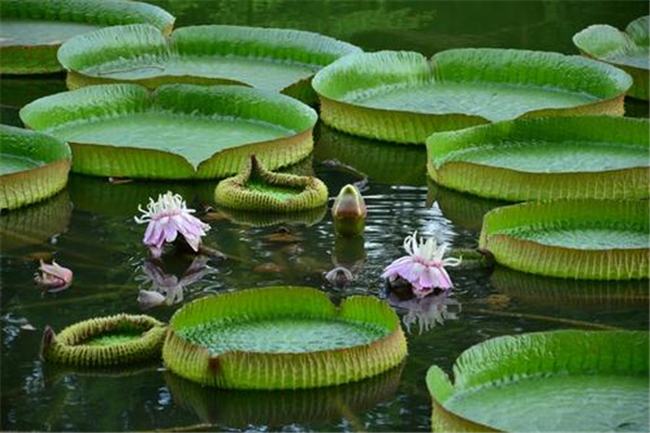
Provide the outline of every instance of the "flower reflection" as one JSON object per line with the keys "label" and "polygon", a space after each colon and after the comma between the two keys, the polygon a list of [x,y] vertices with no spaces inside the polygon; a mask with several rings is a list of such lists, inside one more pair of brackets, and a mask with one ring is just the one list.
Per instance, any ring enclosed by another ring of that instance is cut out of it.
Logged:
{"label": "flower reflection", "polygon": [[197,282],[207,275],[215,271],[207,265],[209,258],[205,256],[196,256],[181,278],[173,274],[166,273],[158,263],[151,260],[147,260],[142,267],[144,280],[145,284],[151,284],[147,290],[140,290],[138,296],[137,301],[142,309],[148,309],[162,305],[171,305],[179,303],[183,301],[183,296],[184,288],[192,284]]}
{"label": "flower reflection", "polygon": [[396,294],[391,293],[388,298],[390,304],[396,309],[405,313],[402,318],[403,323],[408,333],[413,333],[411,328],[416,326],[418,335],[428,331],[439,325],[443,325],[446,320],[457,320],[458,316],[461,311],[461,304],[455,299],[451,298],[446,291],[436,295],[430,295],[423,298],[414,297],[407,300],[402,300]]}

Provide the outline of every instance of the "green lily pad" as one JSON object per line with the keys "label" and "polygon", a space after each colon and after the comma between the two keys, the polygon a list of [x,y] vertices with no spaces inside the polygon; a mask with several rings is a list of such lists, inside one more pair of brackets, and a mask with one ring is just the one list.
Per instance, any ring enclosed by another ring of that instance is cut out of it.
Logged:
{"label": "green lily pad", "polygon": [[159,357],[166,331],[165,325],[154,318],[144,315],[135,315],[119,314],[112,316],[90,319],[69,326],[56,335],[49,326],[44,330],[41,353],[44,359],[56,363],[71,365],[79,367],[105,367],[140,362]]}
{"label": "green lily pad", "polygon": [[91,0],[2,0],[0,7],[0,74],[26,74],[51,73],[63,70],[57,59],[57,51],[63,42],[74,36],[95,30],[101,27],[120,24],[147,23],[159,29],[164,34],[170,34],[175,18],[159,7],[136,1],[118,0],[103,0],[99,2]]}
{"label": "green lily pad", "polygon": [[66,143],[49,135],[0,124],[0,209],[12,209],[39,201],[52,196],[63,189],[67,182],[71,156],[70,149]]}
{"label": "green lily pad", "polygon": [[72,171],[91,175],[143,178],[176,179],[203,178],[218,178],[237,173],[250,154],[255,153],[271,169],[294,163],[308,156],[313,147],[312,130],[318,116],[312,109],[296,100],[276,93],[239,86],[164,85],[152,92],[134,83],[92,86],[39,99],[23,108],[20,113],[21,118],[28,127],[47,132],[70,143],[74,156]]}
{"label": "green lily pad", "polygon": [[168,39],[157,29],[148,25],[128,25],[103,29],[74,38],[64,44],[58,54],[59,60],[68,71],[68,87],[75,88],[92,84],[118,82],[138,83],[154,89],[162,84],[183,82],[201,84],[235,83],[287,94],[309,102],[315,102],[316,98],[310,86],[311,77],[324,66],[347,54],[362,51],[355,46],[318,34],[304,31],[219,25],[195,26],[176,29]]}
{"label": "green lily pad", "polygon": [[380,373],[400,364],[406,355],[406,342],[396,314],[385,302],[369,296],[348,297],[338,308],[330,301],[326,294],[315,289],[300,287],[270,287],[259,289],[251,289],[202,298],[184,306],[174,314],[163,350],[163,358],[167,367],[176,374],[196,382],[222,388],[257,389],[288,389],[311,388],[357,381]]}
{"label": "green lily pad", "polygon": [[548,276],[580,279],[615,280],[646,279],[650,277],[650,247],[648,243],[650,224],[648,217],[650,206],[647,200],[626,201],[585,199],[581,200],[557,200],[542,202],[531,202],[498,208],[486,214],[480,238],[480,247],[491,252],[498,263],[516,270]]}
{"label": "green lily pad", "polygon": [[504,294],[521,302],[537,305],[554,307],[565,306],[593,307],[601,312],[603,308],[628,308],[632,306],[647,305],[650,298],[649,285],[649,280],[612,281],[575,280],[562,278],[551,278],[517,271],[500,266],[496,266],[490,277],[490,284]]}
{"label": "green lily pad", "polygon": [[650,124],[647,119],[620,118],[607,116],[555,117],[535,119],[523,119],[479,126],[459,131],[435,133],[427,139],[429,174],[434,181],[446,187],[490,198],[515,201],[572,198],[645,199],[650,198],[650,139],[648,135]]}
{"label": "green lily pad", "polygon": [[393,397],[398,388],[404,363],[384,373],[358,382],[318,389],[273,391],[247,390],[224,390],[202,386],[179,377],[169,372],[165,372],[165,381],[175,402],[182,407],[194,412],[202,422],[210,424],[245,428],[254,425],[265,425],[274,430],[281,430],[281,426],[341,420],[341,407],[345,407],[353,413],[362,413]]}
{"label": "green lily pad", "polygon": [[425,151],[418,147],[405,147],[397,144],[393,145],[368,139],[353,136],[339,132],[332,128],[320,125],[318,142],[314,149],[314,156],[321,162],[331,160],[336,161],[352,167],[366,176],[374,182],[392,185],[422,186],[426,184]]}
{"label": "green lily pad", "polygon": [[649,423],[648,366],[648,332],[634,331],[589,331],[565,330],[494,338],[474,346],[462,353],[454,365],[454,385],[439,367],[433,365],[427,373],[427,385],[433,399],[432,431],[490,431],[537,432],[579,431],[584,432],[647,431]]}
{"label": "green lily pad", "polygon": [[645,100],[649,100],[650,50],[650,38],[649,34],[650,16],[643,16],[629,23],[624,32],[609,25],[591,25],[573,36],[573,42],[580,50],[585,55],[617,66],[629,73],[634,79],[634,84],[627,94],[631,96]]}
{"label": "green lily pad", "polygon": [[506,49],[454,49],[438,53],[429,60],[419,53],[387,51],[346,56],[320,71],[313,80],[313,86],[321,99],[321,115],[324,122],[335,128],[352,134],[394,142],[422,144],[434,132],[459,129],[475,125],[524,117],[589,114],[623,115],[623,98],[632,83],[631,77],[615,67],[577,56],[568,56],[556,53]]}
{"label": "green lily pad", "polygon": [[327,206],[324,205],[318,208],[302,211],[287,213],[247,211],[248,210],[238,210],[220,206],[218,208],[219,212],[227,219],[236,224],[253,227],[268,227],[280,225],[299,226],[312,226],[322,221],[327,213]]}
{"label": "green lily pad", "polygon": [[215,189],[215,202],[219,205],[231,209],[269,213],[290,213],[325,207],[328,199],[328,191],[326,185],[316,177],[310,176],[300,176],[269,171],[253,155],[238,175],[221,181]]}

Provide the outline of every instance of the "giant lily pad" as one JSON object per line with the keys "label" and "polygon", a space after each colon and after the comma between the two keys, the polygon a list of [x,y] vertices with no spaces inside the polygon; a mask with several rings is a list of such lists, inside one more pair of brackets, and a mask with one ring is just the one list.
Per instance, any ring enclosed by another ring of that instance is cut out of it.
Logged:
{"label": "giant lily pad", "polygon": [[272,287],[246,290],[202,298],[185,305],[173,315],[163,350],[163,358],[167,367],[176,374],[197,382],[222,388],[267,389],[286,389],[311,388],[357,381],[383,372],[399,364],[406,355],[406,341],[397,316],[388,304],[373,297],[357,296],[348,298],[338,307],[331,303],[327,295],[315,289],[300,287]]}
{"label": "giant lily pad", "polygon": [[599,432],[622,431],[647,431],[649,419],[648,370],[648,333],[639,331],[601,331],[591,332],[568,330],[500,337],[475,345],[461,354],[454,366],[454,385],[439,367],[433,365],[427,373],[427,385],[433,399],[432,431],[496,431],[529,432],[590,431]]}
{"label": "giant lily pad", "polygon": [[313,103],[316,98],[310,86],[311,78],[318,70],[344,55],[362,50],[354,46],[322,35],[304,31],[217,25],[185,27],[174,31],[169,39],[157,29],[148,25],[128,25],[103,29],[77,37],[64,44],[58,54],[60,61],[69,72],[68,87],[75,88],[91,84],[115,82],[134,82],[153,88],[163,84],[181,82],[203,84],[236,83],[288,94]]}
{"label": "giant lily pad", "polygon": [[650,124],[647,120],[605,116],[583,117],[553,117],[537,119],[523,119],[480,126],[459,131],[436,133],[427,139],[429,176],[436,182],[450,188],[490,198],[517,201],[562,198],[578,198],[641,199],[650,197],[650,139],[648,135]]}
{"label": "giant lily pad", "polygon": [[582,200],[558,200],[543,202],[531,202],[498,208],[486,213],[480,238],[480,247],[489,250],[500,264],[520,271],[550,276],[581,279],[614,280],[650,278],[650,248],[648,242],[650,231],[650,206],[648,200],[627,201],[586,199]]}
{"label": "giant lily pad", "polygon": [[191,178],[218,178],[236,173],[251,154],[255,153],[271,169],[294,163],[308,156],[313,147],[312,129],[317,119],[316,113],[309,107],[292,98],[272,92],[240,86],[205,86],[181,84],[162,86],[151,93],[143,86],[132,84],[113,84],[92,86],[39,99],[23,108],[20,113],[23,122],[29,127],[47,132],[70,143],[74,154],[73,171],[93,175],[148,178],[184,179]]}
{"label": "giant lily pad", "polygon": [[63,69],[57,59],[57,51],[63,42],[71,37],[107,26],[119,24],[147,23],[159,29],[164,34],[170,34],[175,18],[159,7],[140,2],[123,0],[3,0],[0,4],[0,74],[29,74],[58,72]]}
{"label": "giant lily pad", "polygon": [[573,41],[583,54],[588,56],[620,67],[634,77],[634,84],[629,91],[629,95],[640,99],[649,100],[650,53],[650,38],[649,34],[650,16],[645,16],[632,21],[623,32],[609,25],[592,25],[574,35]]}
{"label": "giant lily pad", "polygon": [[69,146],[64,142],[48,135],[5,125],[0,125],[0,209],[11,209],[42,200],[55,194],[64,188],[67,182],[71,155]]}
{"label": "giant lily pad", "polygon": [[622,115],[624,94],[632,84],[631,77],[615,67],[578,56],[568,56],[556,53],[506,49],[454,49],[438,53],[429,60],[419,53],[387,51],[346,56],[320,71],[313,80],[313,86],[321,99],[321,117],[326,124],[346,132],[367,137],[403,143],[424,143],[426,138],[434,132],[458,129],[474,125],[523,117],[588,114]]}

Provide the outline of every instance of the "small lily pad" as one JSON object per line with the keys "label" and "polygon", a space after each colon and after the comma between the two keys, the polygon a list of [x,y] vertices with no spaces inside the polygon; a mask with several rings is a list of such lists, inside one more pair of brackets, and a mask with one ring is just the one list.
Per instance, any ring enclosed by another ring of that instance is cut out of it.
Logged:
{"label": "small lily pad", "polygon": [[52,196],[64,188],[67,182],[71,156],[69,145],[54,137],[41,133],[0,124],[0,209],[12,209],[39,201]]}
{"label": "small lily pad", "polygon": [[63,42],[74,36],[95,30],[101,27],[119,24],[146,23],[159,29],[164,34],[170,34],[175,18],[159,7],[136,1],[118,0],[103,0],[99,2],[92,0],[2,0],[0,7],[0,74],[26,74],[51,73],[63,70],[57,59],[57,51]]}
{"label": "small lily pad", "polygon": [[646,279],[650,277],[650,248],[648,242],[650,231],[650,206],[647,200],[624,201],[583,199],[585,200],[557,200],[542,202],[531,202],[497,208],[485,214],[480,240],[480,247],[491,252],[498,263],[516,270],[548,276],[580,279],[613,280]]}
{"label": "small lily pad", "polygon": [[113,316],[91,319],[77,323],[66,328],[56,335],[48,326],[44,332],[41,353],[44,358],[49,361],[81,367],[105,367],[139,362],[159,357],[166,330],[165,325],[153,318],[145,315],[134,315],[120,314]]}
{"label": "small lily pad", "polygon": [[433,399],[432,430],[440,432],[457,431],[557,432],[562,431],[600,432],[621,431],[647,431],[649,419],[648,372],[648,332],[636,331],[567,331],[544,332],[494,338],[474,346],[463,352],[454,364],[454,385],[438,366],[432,366],[427,373],[427,385]]}
{"label": "small lily pad", "polygon": [[73,171],[86,174],[120,177],[169,179],[218,178],[236,173],[251,154],[255,153],[271,169],[294,163],[308,156],[313,147],[312,129],[318,117],[314,110],[294,99],[272,92],[238,86],[164,85],[152,92],[134,83],[91,86],[39,99],[23,108],[20,113],[22,121],[31,128],[47,132],[70,143],[74,156]]}
{"label": "small lily pad", "polygon": [[615,67],[578,56],[568,56],[556,53],[506,49],[454,49],[438,53],[429,60],[419,53],[389,51],[355,54],[342,58],[320,71],[313,80],[313,86],[321,99],[321,115],[324,122],[335,128],[352,134],[394,142],[422,144],[434,132],[459,129],[480,124],[513,119],[521,117],[590,114],[622,115],[624,111],[623,98],[632,83],[631,77]]}
{"label": "small lily pad", "polygon": [[555,117],[535,119],[523,119],[479,126],[459,131],[436,133],[427,139],[429,176],[437,183],[450,188],[489,198],[514,201],[574,198],[644,199],[650,198],[650,139],[648,135],[650,124],[647,119],[620,118],[607,116]]}
{"label": "small lily pad", "polygon": [[283,173],[272,172],[268,170],[259,162],[255,156],[251,156],[248,163],[238,175],[221,181],[215,189],[215,200],[218,205],[231,209],[269,213],[290,213],[325,207],[328,199],[328,190],[324,183],[314,176],[301,176]]}
{"label": "small lily pad", "polygon": [[649,99],[648,79],[650,72],[650,38],[649,34],[650,16],[643,16],[629,23],[624,32],[609,25],[591,25],[573,36],[573,42],[580,50],[585,55],[617,66],[629,73],[634,79],[634,84],[627,94],[631,96],[645,100]]}
{"label": "small lily pad", "polygon": [[157,28],[147,25],[129,25],[108,28],[74,38],[64,44],[58,54],[59,60],[68,71],[68,87],[75,88],[92,84],[116,82],[138,83],[152,88],[171,83],[219,84],[228,83],[242,84],[287,94],[309,102],[315,102],[316,98],[310,86],[311,77],[324,66],[345,55],[362,50],[352,45],[326,36],[304,31],[219,25],[192,26],[176,29],[168,39]]}
{"label": "small lily pad", "polygon": [[300,287],[270,287],[259,289],[251,289],[206,297],[187,304],[174,314],[163,350],[163,358],[167,367],[176,374],[196,382],[222,388],[259,389],[286,389],[311,388],[357,381],[381,373],[399,364],[406,355],[406,342],[396,314],[386,303],[370,296],[347,297],[338,308],[331,302],[326,294],[315,289]]}

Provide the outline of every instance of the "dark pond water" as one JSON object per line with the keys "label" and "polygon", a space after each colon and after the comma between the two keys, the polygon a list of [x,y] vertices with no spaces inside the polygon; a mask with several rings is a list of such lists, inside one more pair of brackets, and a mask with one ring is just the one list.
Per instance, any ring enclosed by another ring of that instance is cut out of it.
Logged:
{"label": "dark pond water", "polygon": [[[425,371],[434,362],[449,371],[456,357],[471,345],[499,335],[572,327],[648,329],[648,281],[628,284],[576,284],[526,276],[501,269],[456,271],[451,274],[458,286],[451,297],[428,299],[426,304],[403,304],[397,308],[408,326],[409,357],[402,367],[367,382],[322,390],[266,393],[216,391],[199,387],[171,375],[159,363],[118,371],[72,371],[43,364],[38,358],[41,330],[48,324],[58,330],[70,323],[93,316],[139,311],[136,299],[139,289],[152,286],[145,273],[147,255],[140,242],[144,228],[132,222],[137,206],[150,196],[171,189],[183,194],[198,210],[210,205],[214,183],[196,184],[129,183],[116,186],[103,179],[73,176],[67,190],[47,202],[0,216],[2,289],[2,320],[1,417],[3,430],[108,431],[143,430],[227,430],[428,431],[431,403],[424,384]],[[499,204],[471,198],[427,184],[424,170],[425,150],[368,142],[320,128],[315,155],[294,170],[313,171],[327,183],[332,193],[364,172],[371,178],[365,193],[369,213],[364,241],[346,242],[335,239],[329,214],[309,216],[311,227],[284,222],[290,233],[277,234],[278,226],[258,227],[232,222],[216,211],[203,216],[213,224],[206,242],[233,257],[227,261],[208,261],[204,276],[186,286],[182,302],[205,294],[273,284],[298,284],[319,287],[338,298],[354,293],[381,294],[380,269],[401,254],[402,237],[415,229],[444,238],[461,247],[475,247],[482,213]],[[648,2],[550,1],[491,2],[303,1],[201,1],[161,0],[156,2],[178,17],[177,25],[220,23],[287,27],[314,30],[350,41],[366,49],[413,49],[428,55],[447,48],[473,46],[510,47],[575,52],[570,40],[575,32],[592,23],[608,23],[621,28],[633,18],[648,13]],[[2,122],[18,124],[16,108],[37,96],[65,89],[62,76],[23,80],[2,80]],[[52,257],[75,270],[74,287],[55,295],[43,295],[31,282],[38,257]],[[327,286],[321,274],[340,262],[356,268],[357,280],[344,291]],[[165,261],[163,271],[182,276],[192,259],[178,256]],[[648,116],[648,104],[628,101],[629,115]],[[149,310],[151,314],[166,321],[178,305]],[[349,169],[322,163],[335,158],[354,168]]]}

